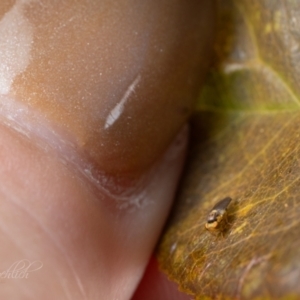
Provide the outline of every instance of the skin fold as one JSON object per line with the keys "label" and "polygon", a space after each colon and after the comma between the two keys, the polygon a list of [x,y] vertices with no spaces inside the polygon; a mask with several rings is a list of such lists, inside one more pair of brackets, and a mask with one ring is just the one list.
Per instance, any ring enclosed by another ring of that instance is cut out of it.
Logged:
{"label": "skin fold", "polygon": [[0,275],[0,299],[17,299],[146,299],[149,289],[147,282],[155,282],[157,292],[162,281],[162,299],[185,299],[179,294],[168,294],[167,289],[176,290],[173,284],[167,285],[158,270],[154,273],[150,263],[146,268],[169,212],[184,162],[188,138],[187,120],[192,112],[206,71],[209,65],[213,28],[213,6],[211,1],[147,0],[86,1],[56,0],[5,0],[0,3],[0,200]]}

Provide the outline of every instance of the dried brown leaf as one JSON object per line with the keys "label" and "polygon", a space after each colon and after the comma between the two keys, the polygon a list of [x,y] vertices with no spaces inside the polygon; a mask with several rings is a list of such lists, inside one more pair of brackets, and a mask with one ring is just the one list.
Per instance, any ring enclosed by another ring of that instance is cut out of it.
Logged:
{"label": "dried brown leaf", "polygon": [[[215,62],[203,91],[193,123],[192,144],[189,160],[177,203],[158,250],[158,254],[161,266],[172,279],[179,283],[181,289],[200,299],[300,299],[300,167],[300,67],[300,1],[234,0],[220,0],[218,7],[218,31]],[[228,212],[231,220],[225,236],[213,236],[204,227],[209,210],[220,200],[227,196],[233,199]]]}

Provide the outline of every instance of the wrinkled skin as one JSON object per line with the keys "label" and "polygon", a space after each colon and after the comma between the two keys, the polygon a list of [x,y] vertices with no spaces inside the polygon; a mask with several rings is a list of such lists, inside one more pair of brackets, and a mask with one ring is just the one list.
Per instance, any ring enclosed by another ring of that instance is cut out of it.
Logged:
{"label": "wrinkled skin", "polygon": [[164,0],[87,1],[5,0],[0,3],[0,150],[1,156],[0,179],[0,211],[1,245],[0,266],[1,278],[0,299],[130,299],[143,299],[187,299],[159,272],[154,259],[146,268],[169,212],[184,161],[188,135],[187,122],[208,66],[212,32],[213,7],[210,0],[196,1]]}

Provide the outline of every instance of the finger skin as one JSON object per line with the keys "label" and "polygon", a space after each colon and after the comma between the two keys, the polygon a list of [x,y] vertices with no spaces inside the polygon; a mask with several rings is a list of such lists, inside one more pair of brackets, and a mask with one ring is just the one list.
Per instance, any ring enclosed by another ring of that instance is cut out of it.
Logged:
{"label": "finger skin", "polygon": [[100,1],[42,0],[3,0],[0,4],[0,241],[0,299],[130,299],[142,277],[170,209],[184,160],[188,134],[184,127],[193,109],[205,73],[208,67],[213,28],[212,24],[213,8],[210,0],[171,1],[105,0]]}
{"label": "finger skin", "polygon": [[[89,181],[70,166],[54,151],[40,147],[21,134],[5,126],[0,126],[0,157],[1,161],[0,174],[0,233],[0,268],[1,278],[0,299],[130,299],[143,273],[169,210],[183,163],[187,135],[185,130],[151,169],[144,174],[136,184],[122,185],[123,193],[113,194],[105,190],[95,190]],[[28,262],[21,270],[29,277],[25,279],[16,274],[10,275],[13,264]],[[39,270],[27,272],[26,267],[30,264],[34,265],[43,264]]]}
{"label": "finger skin", "polygon": [[168,279],[166,275],[162,273],[159,269],[158,263],[154,256],[152,257],[148,265],[144,276],[139,286],[131,300],[154,300],[152,299],[159,300],[192,300],[191,296],[183,293],[178,290],[178,286],[173,282]]}

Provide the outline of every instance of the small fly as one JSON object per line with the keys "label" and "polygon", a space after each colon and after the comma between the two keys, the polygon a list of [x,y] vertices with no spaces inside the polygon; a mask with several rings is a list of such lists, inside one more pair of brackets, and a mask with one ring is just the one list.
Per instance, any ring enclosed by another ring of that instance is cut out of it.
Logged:
{"label": "small fly", "polygon": [[227,213],[227,209],[229,205],[232,200],[230,197],[227,197],[220,201],[213,207],[208,216],[207,221],[205,225],[205,228],[212,233],[216,233],[223,232],[225,228],[228,223]]}

